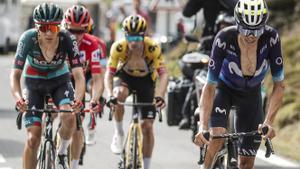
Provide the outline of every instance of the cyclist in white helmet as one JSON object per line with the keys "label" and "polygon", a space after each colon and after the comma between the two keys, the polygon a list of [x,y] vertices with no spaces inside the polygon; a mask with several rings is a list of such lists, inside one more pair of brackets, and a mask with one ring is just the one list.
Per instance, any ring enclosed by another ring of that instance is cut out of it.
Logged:
{"label": "cyclist in white helmet", "polygon": [[[226,132],[229,111],[232,106],[236,107],[237,111],[236,132],[247,132],[259,129],[260,132],[263,126],[268,126],[268,133],[262,137],[271,139],[275,137],[275,131],[272,126],[276,115],[281,104],[284,91],[284,81],[283,60],[279,35],[275,29],[267,25],[268,15],[268,9],[265,0],[239,0],[235,8],[234,13],[237,26],[228,27],[220,31],[215,38],[212,49],[207,80],[202,92],[198,112],[200,109],[200,118],[199,131],[195,138],[195,143],[200,146],[208,143],[208,147],[204,164],[204,168],[211,168],[213,159],[217,151],[222,147],[224,140],[211,140],[209,141],[204,138],[203,133],[209,130],[212,135],[218,135]],[[239,158],[239,169],[253,169],[255,157],[261,141],[261,136],[254,136],[252,137],[245,137],[239,140],[239,146],[238,150]],[[270,67],[273,80],[273,90],[271,94],[269,106],[265,119],[263,115],[261,92],[262,82],[268,72]]]}

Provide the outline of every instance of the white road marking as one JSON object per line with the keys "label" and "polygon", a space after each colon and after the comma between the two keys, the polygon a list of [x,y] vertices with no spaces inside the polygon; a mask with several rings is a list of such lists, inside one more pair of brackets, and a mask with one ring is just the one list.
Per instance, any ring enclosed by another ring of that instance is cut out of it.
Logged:
{"label": "white road marking", "polygon": [[[0,163],[5,163],[6,161],[3,155],[1,153],[0,155]],[[0,167],[0,169],[1,169],[1,168]]]}
{"label": "white road marking", "polygon": [[0,169],[11,169],[13,168],[7,167],[0,167]]}
{"label": "white road marking", "polygon": [[265,151],[259,149],[257,153],[257,156],[259,159],[271,164],[282,167],[291,168],[300,168],[300,165],[293,162],[287,160],[283,158],[276,155],[272,155],[268,158],[265,158]]}

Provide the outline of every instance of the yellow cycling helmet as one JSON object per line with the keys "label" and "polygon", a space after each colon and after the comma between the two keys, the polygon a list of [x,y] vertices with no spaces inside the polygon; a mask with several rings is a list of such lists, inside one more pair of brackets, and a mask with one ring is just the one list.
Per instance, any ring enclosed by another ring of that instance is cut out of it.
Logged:
{"label": "yellow cycling helmet", "polygon": [[258,29],[264,27],[268,19],[269,14],[266,2],[263,0],[239,0],[235,7],[234,12],[234,16],[236,21],[238,25],[244,27],[242,28],[251,29]]}
{"label": "yellow cycling helmet", "polygon": [[92,18],[91,17],[87,28],[87,33],[92,34],[93,34],[94,30],[94,22]]}
{"label": "yellow cycling helmet", "polygon": [[147,28],[147,24],[145,19],[142,16],[138,15],[131,15],[127,17],[126,17],[122,24],[122,28],[126,35],[144,35]]}

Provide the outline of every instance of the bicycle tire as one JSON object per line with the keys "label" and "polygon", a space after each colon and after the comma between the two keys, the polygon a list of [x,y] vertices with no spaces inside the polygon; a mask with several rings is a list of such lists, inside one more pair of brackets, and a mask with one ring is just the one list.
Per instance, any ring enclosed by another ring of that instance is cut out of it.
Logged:
{"label": "bicycle tire", "polygon": [[131,158],[133,158],[132,163],[133,161],[133,169],[138,169],[138,145],[139,147],[138,142],[137,127],[134,127],[133,132],[134,139],[133,140],[133,155],[132,153],[133,157]]}
{"label": "bicycle tire", "polygon": [[132,154],[133,154],[132,152],[133,138],[134,140],[133,136],[134,136],[133,134],[134,124],[131,124],[129,128],[128,137],[127,135],[126,143],[124,149],[124,168],[127,169],[132,169],[131,163],[132,159]]}
{"label": "bicycle tire", "polygon": [[46,144],[45,149],[45,169],[54,169],[55,167],[55,153],[53,145],[53,143],[49,141],[48,141],[44,144]]}
{"label": "bicycle tire", "polygon": [[44,147],[45,147],[43,142],[40,146],[38,154],[39,154],[38,157],[38,166],[37,164],[38,168],[39,169],[45,169],[45,152]]}

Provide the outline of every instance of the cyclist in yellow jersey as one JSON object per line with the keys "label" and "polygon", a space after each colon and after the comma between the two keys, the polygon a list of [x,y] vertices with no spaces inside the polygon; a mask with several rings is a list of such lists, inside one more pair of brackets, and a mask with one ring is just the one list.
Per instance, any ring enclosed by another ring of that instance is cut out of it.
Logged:
{"label": "cyclist in yellow jersey", "polygon": [[[124,111],[124,107],[117,104],[117,101],[124,102],[134,89],[137,94],[137,102],[155,102],[156,107],[162,108],[165,107],[164,97],[166,90],[168,81],[168,77],[165,65],[159,45],[149,38],[144,36],[147,26],[145,19],[139,15],[130,15],[123,21],[122,28],[125,34],[125,38],[116,42],[112,45],[105,75],[105,79],[104,81],[108,96],[107,103],[109,106],[114,108],[115,130],[111,146],[111,150],[115,153],[121,153],[124,139],[124,133],[122,123]],[[141,111],[143,139],[143,147],[144,169],[149,169],[151,157],[154,145],[153,124],[155,117],[155,106],[151,107],[143,107]],[[159,75],[160,82],[155,92],[155,82]],[[113,78],[114,76],[118,77],[117,80],[113,82]]]}

